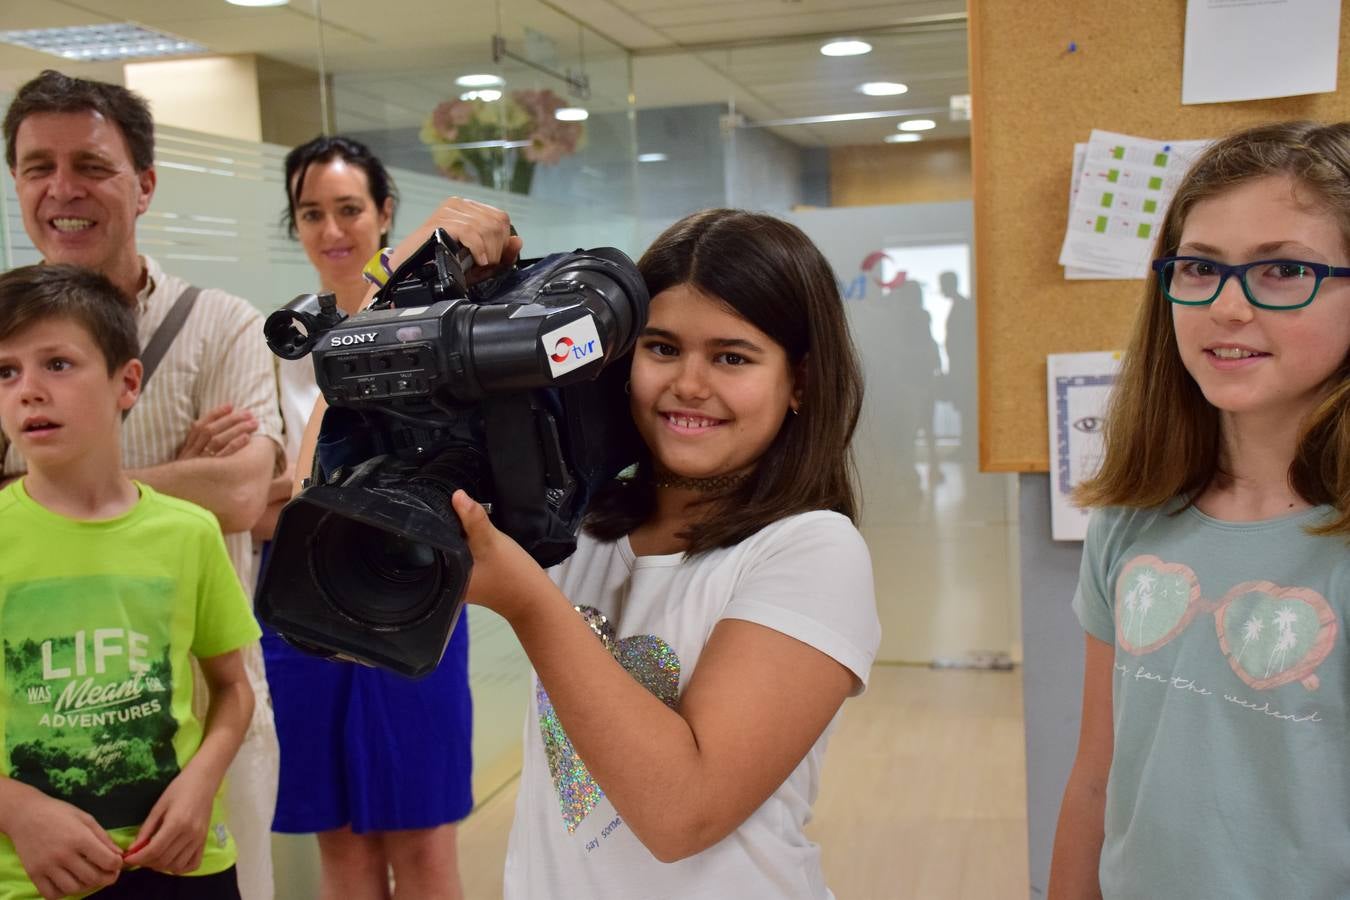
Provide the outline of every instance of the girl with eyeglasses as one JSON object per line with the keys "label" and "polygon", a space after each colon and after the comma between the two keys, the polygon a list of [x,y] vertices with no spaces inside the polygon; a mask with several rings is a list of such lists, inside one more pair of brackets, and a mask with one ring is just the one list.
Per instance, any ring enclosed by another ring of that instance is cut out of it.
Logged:
{"label": "girl with eyeglasses", "polygon": [[1219,898],[1328,897],[1350,894],[1350,766],[1346,765],[1350,672],[1345,621],[1350,602],[1350,197],[1350,123],[1264,125],[1224,138],[1205,151],[1185,177],[1164,220],[1151,277],[1107,418],[1105,459],[1098,475],[1080,487],[1077,500],[1094,508],[1073,606],[1087,634],[1082,721],[1077,758],[1061,807],[1049,892],[1051,897]]}

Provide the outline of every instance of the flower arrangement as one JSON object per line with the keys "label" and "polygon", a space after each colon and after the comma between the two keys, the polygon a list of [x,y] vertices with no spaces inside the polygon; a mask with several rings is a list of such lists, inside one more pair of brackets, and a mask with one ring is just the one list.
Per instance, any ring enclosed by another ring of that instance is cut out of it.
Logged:
{"label": "flower arrangement", "polygon": [[[495,101],[459,99],[438,104],[421,128],[420,140],[429,147],[435,166],[449,178],[525,194],[529,192],[536,164],[552,165],[578,149],[584,137],[584,128],[579,122],[559,121],[554,114],[567,103],[549,89],[516,90]],[[523,147],[465,147],[461,145],[492,141],[514,142],[529,141]]]}

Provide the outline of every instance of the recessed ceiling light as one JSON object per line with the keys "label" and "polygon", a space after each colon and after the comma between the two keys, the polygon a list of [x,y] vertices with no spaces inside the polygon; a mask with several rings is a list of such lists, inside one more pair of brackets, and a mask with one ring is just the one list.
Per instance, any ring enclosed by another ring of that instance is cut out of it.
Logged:
{"label": "recessed ceiling light", "polygon": [[909,90],[906,84],[893,82],[869,82],[858,85],[857,91],[867,96],[890,96],[904,94]]}
{"label": "recessed ceiling light", "polygon": [[662,162],[668,159],[667,154],[658,152],[638,154],[637,159],[638,162]]}
{"label": "recessed ceiling light", "polygon": [[116,23],[105,25],[0,31],[0,41],[75,61],[118,60],[205,52],[206,47],[174,36],[127,23]]}
{"label": "recessed ceiling light", "polygon": [[852,56],[865,54],[871,51],[872,47],[870,43],[856,39],[836,39],[821,45],[820,52],[825,56]]}
{"label": "recessed ceiling light", "polygon": [[562,121],[583,121],[587,119],[589,115],[588,111],[584,108],[572,107],[563,107],[556,110],[554,114],[556,119]]}
{"label": "recessed ceiling light", "polygon": [[480,89],[468,91],[460,95],[460,100],[469,101],[474,101],[493,102],[499,100],[502,95],[502,91],[495,89]]}
{"label": "recessed ceiling light", "polygon": [[282,6],[287,5],[288,0],[227,0],[229,4],[245,7],[263,7]]}
{"label": "recessed ceiling light", "polygon": [[504,79],[498,75],[482,73],[462,76],[456,79],[456,84],[463,87],[472,88],[483,88],[500,87],[505,84]]}
{"label": "recessed ceiling light", "polygon": [[911,132],[917,132],[930,130],[936,128],[936,121],[929,119],[913,119],[899,123],[898,127],[900,131]]}
{"label": "recessed ceiling light", "polygon": [[911,133],[897,133],[888,135],[882,139],[888,143],[901,143],[916,142],[922,140],[922,135]]}

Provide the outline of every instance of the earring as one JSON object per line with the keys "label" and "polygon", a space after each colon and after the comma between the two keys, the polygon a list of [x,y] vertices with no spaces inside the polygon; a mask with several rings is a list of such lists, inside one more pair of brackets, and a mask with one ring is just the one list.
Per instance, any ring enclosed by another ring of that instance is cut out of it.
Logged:
{"label": "earring", "polygon": [[625,395],[631,395],[631,380],[627,380],[625,383],[623,388]]}
{"label": "earring", "polygon": [[791,414],[795,416],[799,415],[799,408],[797,407],[791,407]]}

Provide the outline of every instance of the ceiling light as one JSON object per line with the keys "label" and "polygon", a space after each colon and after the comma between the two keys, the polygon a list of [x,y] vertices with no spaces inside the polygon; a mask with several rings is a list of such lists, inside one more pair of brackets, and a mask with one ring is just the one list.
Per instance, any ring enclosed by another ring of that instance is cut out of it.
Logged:
{"label": "ceiling light", "polygon": [[820,52],[825,56],[852,56],[865,54],[871,51],[872,47],[869,43],[856,39],[836,39],[821,45]]}
{"label": "ceiling light", "polygon": [[491,88],[504,86],[504,78],[494,74],[479,73],[481,74],[471,74],[459,77],[455,80],[457,85],[468,88]]}
{"label": "ceiling light", "polygon": [[264,7],[283,6],[287,4],[288,0],[227,0],[227,2],[233,5],[245,7]]}
{"label": "ceiling light", "polygon": [[922,135],[911,133],[896,133],[885,136],[883,140],[888,143],[901,143],[916,142],[922,140]]}
{"label": "ceiling light", "polygon": [[502,95],[502,91],[495,89],[480,89],[468,91],[460,95],[459,99],[465,101],[474,101],[493,102],[499,100]]}
{"label": "ceiling light", "polygon": [[638,154],[637,159],[638,162],[660,162],[668,160],[667,154],[658,152]]}
{"label": "ceiling light", "polygon": [[118,60],[205,52],[206,47],[180,38],[127,23],[42,29],[0,31],[0,41],[74,61]]}
{"label": "ceiling light", "polygon": [[936,121],[929,119],[913,119],[899,123],[898,127],[900,131],[911,132],[916,132],[930,130],[936,128]]}
{"label": "ceiling light", "polygon": [[888,96],[904,94],[909,90],[906,84],[893,82],[869,82],[858,85],[857,91],[867,96]]}
{"label": "ceiling light", "polygon": [[584,108],[572,107],[563,107],[556,110],[554,114],[556,119],[562,121],[583,121],[587,119],[589,115],[588,111]]}

